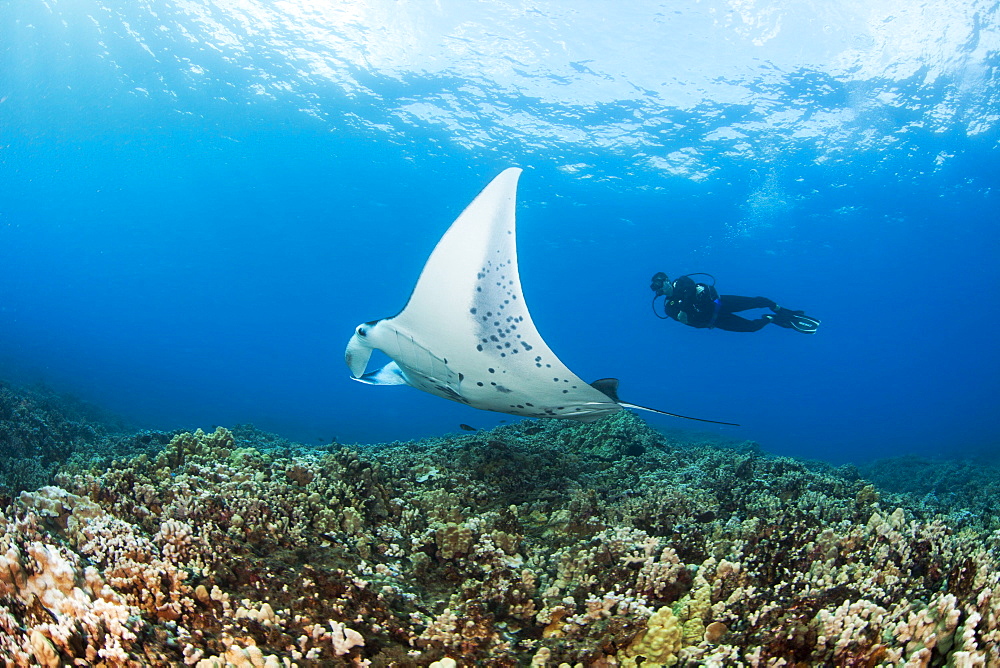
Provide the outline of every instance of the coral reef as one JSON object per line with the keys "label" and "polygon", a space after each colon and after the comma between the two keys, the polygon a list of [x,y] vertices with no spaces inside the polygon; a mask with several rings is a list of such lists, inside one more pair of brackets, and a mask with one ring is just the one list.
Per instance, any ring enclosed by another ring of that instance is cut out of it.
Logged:
{"label": "coral reef", "polygon": [[913,496],[880,489],[855,469],[765,456],[755,444],[692,443],[657,432],[630,413],[589,425],[529,422],[417,442],[309,449],[244,428],[174,434],[167,444],[113,457],[69,458],[46,485],[0,503],[0,654],[6,666],[554,666],[813,665],[866,666],[1000,666],[1000,538],[991,516],[966,517],[961,528],[948,523],[959,509],[918,503]]}
{"label": "coral reef", "polygon": [[[60,464],[66,461],[77,451],[86,451],[90,456],[97,450],[111,448],[114,441],[121,439],[132,442],[143,437],[139,434],[126,435],[127,427],[123,422],[97,408],[67,395],[61,395],[45,387],[19,388],[0,380],[0,497],[15,495],[23,490],[32,490],[49,483]],[[168,441],[161,441],[158,446],[162,446]]]}
{"label": "coral reef", "polygon": [[911,505],[924,507],[947,517],[949,526],[955,527],[972,526],[985,526],[992,530],[1000,530],[1000,463],[996,451],[990,454],[970,452],[964,459],[928,459],[910,455],[879,460],[858,466],[858,473],[873,482],[881,489],[899,494]]}

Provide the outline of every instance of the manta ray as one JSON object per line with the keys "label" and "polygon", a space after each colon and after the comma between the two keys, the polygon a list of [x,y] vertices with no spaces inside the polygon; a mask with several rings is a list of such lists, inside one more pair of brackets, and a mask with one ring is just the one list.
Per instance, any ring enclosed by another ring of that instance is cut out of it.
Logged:
{"label": "manta ray", "polygon": [[[516,190],[521,168],[509,168],[497,175],[452,224],[432,251],[405,306],[397,315],[360,324],[348,343],[344,358],[354,380],[373,385],[405,385],[478,409],[534,418],[557,418],[591,422],[629,408],[719,424],[735,424],[685,416],[620,401],[617,394],[618,379],[606,378],[587,384],[562,363],[541,337],[527,309],[519,274],[516,250],[515,213]],[[392,361],[381,368],[365,373],[374,349],[382,352]]]}

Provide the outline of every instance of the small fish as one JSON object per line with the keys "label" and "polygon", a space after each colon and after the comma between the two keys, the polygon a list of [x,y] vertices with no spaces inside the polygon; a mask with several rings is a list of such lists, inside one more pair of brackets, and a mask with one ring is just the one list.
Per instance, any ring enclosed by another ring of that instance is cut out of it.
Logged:
{"label": "small fish", "polygon": [[529,427],[524,429],[524,433],[528,435],[536,435],[542,431],[542,427],[533,426],[535,427]]}
{"label": "small fish", "polygon": [[478,429],[474,427],[464,423],[463,423],[459,425],[460,429],[464,430],[465,431],[478,431]]}

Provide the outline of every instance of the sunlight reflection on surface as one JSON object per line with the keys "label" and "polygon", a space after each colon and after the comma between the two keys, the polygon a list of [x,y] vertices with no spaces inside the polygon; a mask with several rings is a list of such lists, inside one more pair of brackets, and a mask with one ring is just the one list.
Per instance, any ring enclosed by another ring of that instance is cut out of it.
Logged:
{"label": "sunlight reflection on surface", "polygon": [[[604,5],[566,2],[353,0],[334,2],[311,0],[146,1],[125,9],[77,0],[50,1],[49,11],[71,26],[82,8],[97,26],[106,57],[137,92],[178,97],[177,86],[228,88],[225,99],[240,91],[252,99],[285,101],[327,123],[355,122],[361,128],[402,134],[417,126],[446,133],[456,145],[471,149],[500,146],[569,150],[584,147],[634,154],[637,167],[701,181],[719,166],[719,159],[756,159],[780,149],[813,151],[822,160],[835,160],[844,149],[897,150],[914,136],[956,131],[971,135],[988,133],[1000,123],[998,92],[990,59],[1000,48],[997,20],[987,3],[932,0],[916,4],[890,0],[871,3],[756,0],[625,4],[609,13]],[[359,105],[353,114],[343,114],[344,99]]]}

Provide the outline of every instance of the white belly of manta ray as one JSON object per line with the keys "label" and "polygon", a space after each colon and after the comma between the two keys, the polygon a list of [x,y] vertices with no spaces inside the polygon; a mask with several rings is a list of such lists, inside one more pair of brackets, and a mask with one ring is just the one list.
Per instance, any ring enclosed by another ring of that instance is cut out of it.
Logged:
{"label": "white belly of manta ray", "polygon": [[[536,329],[524,301],[516,257],[515,198],[520,169],[512,168],[503,171],[480,193],[443,235],[428,259],[406,305],[398,315],[360,324],[346,347],[345,359],[354,379],[372,385],[405,385],[479,409],[536,418],[557,418],[591,422],[630,407],[705,422],[717,422],[684,416],[619,401],[617,394],[618,380],[609,378],[587,384],[566,367],[550,349]],[[393,361],[379,369],[366,372],[373,350],[379,350]]]}
{"label": "white belly of manta ray", "polygon": [[[511,363],[501,367],[499,355],[483,356],[479,364],[471,363],[458,354],[450,358],[436,354],[409,332],[401,332],[392,318],[360,325],[348,346],[346,358],[357,380],[370,384],[383,385],[404,384],[440,397],[468,405],[474,408],[529,417],[573,419],[583,421],[593,421],[622,410],[622,405],[564,369],[565,378],[524,375],[510,353]],[[362,373],[373,349],[380,350],[394,361],[371,373]]]}

